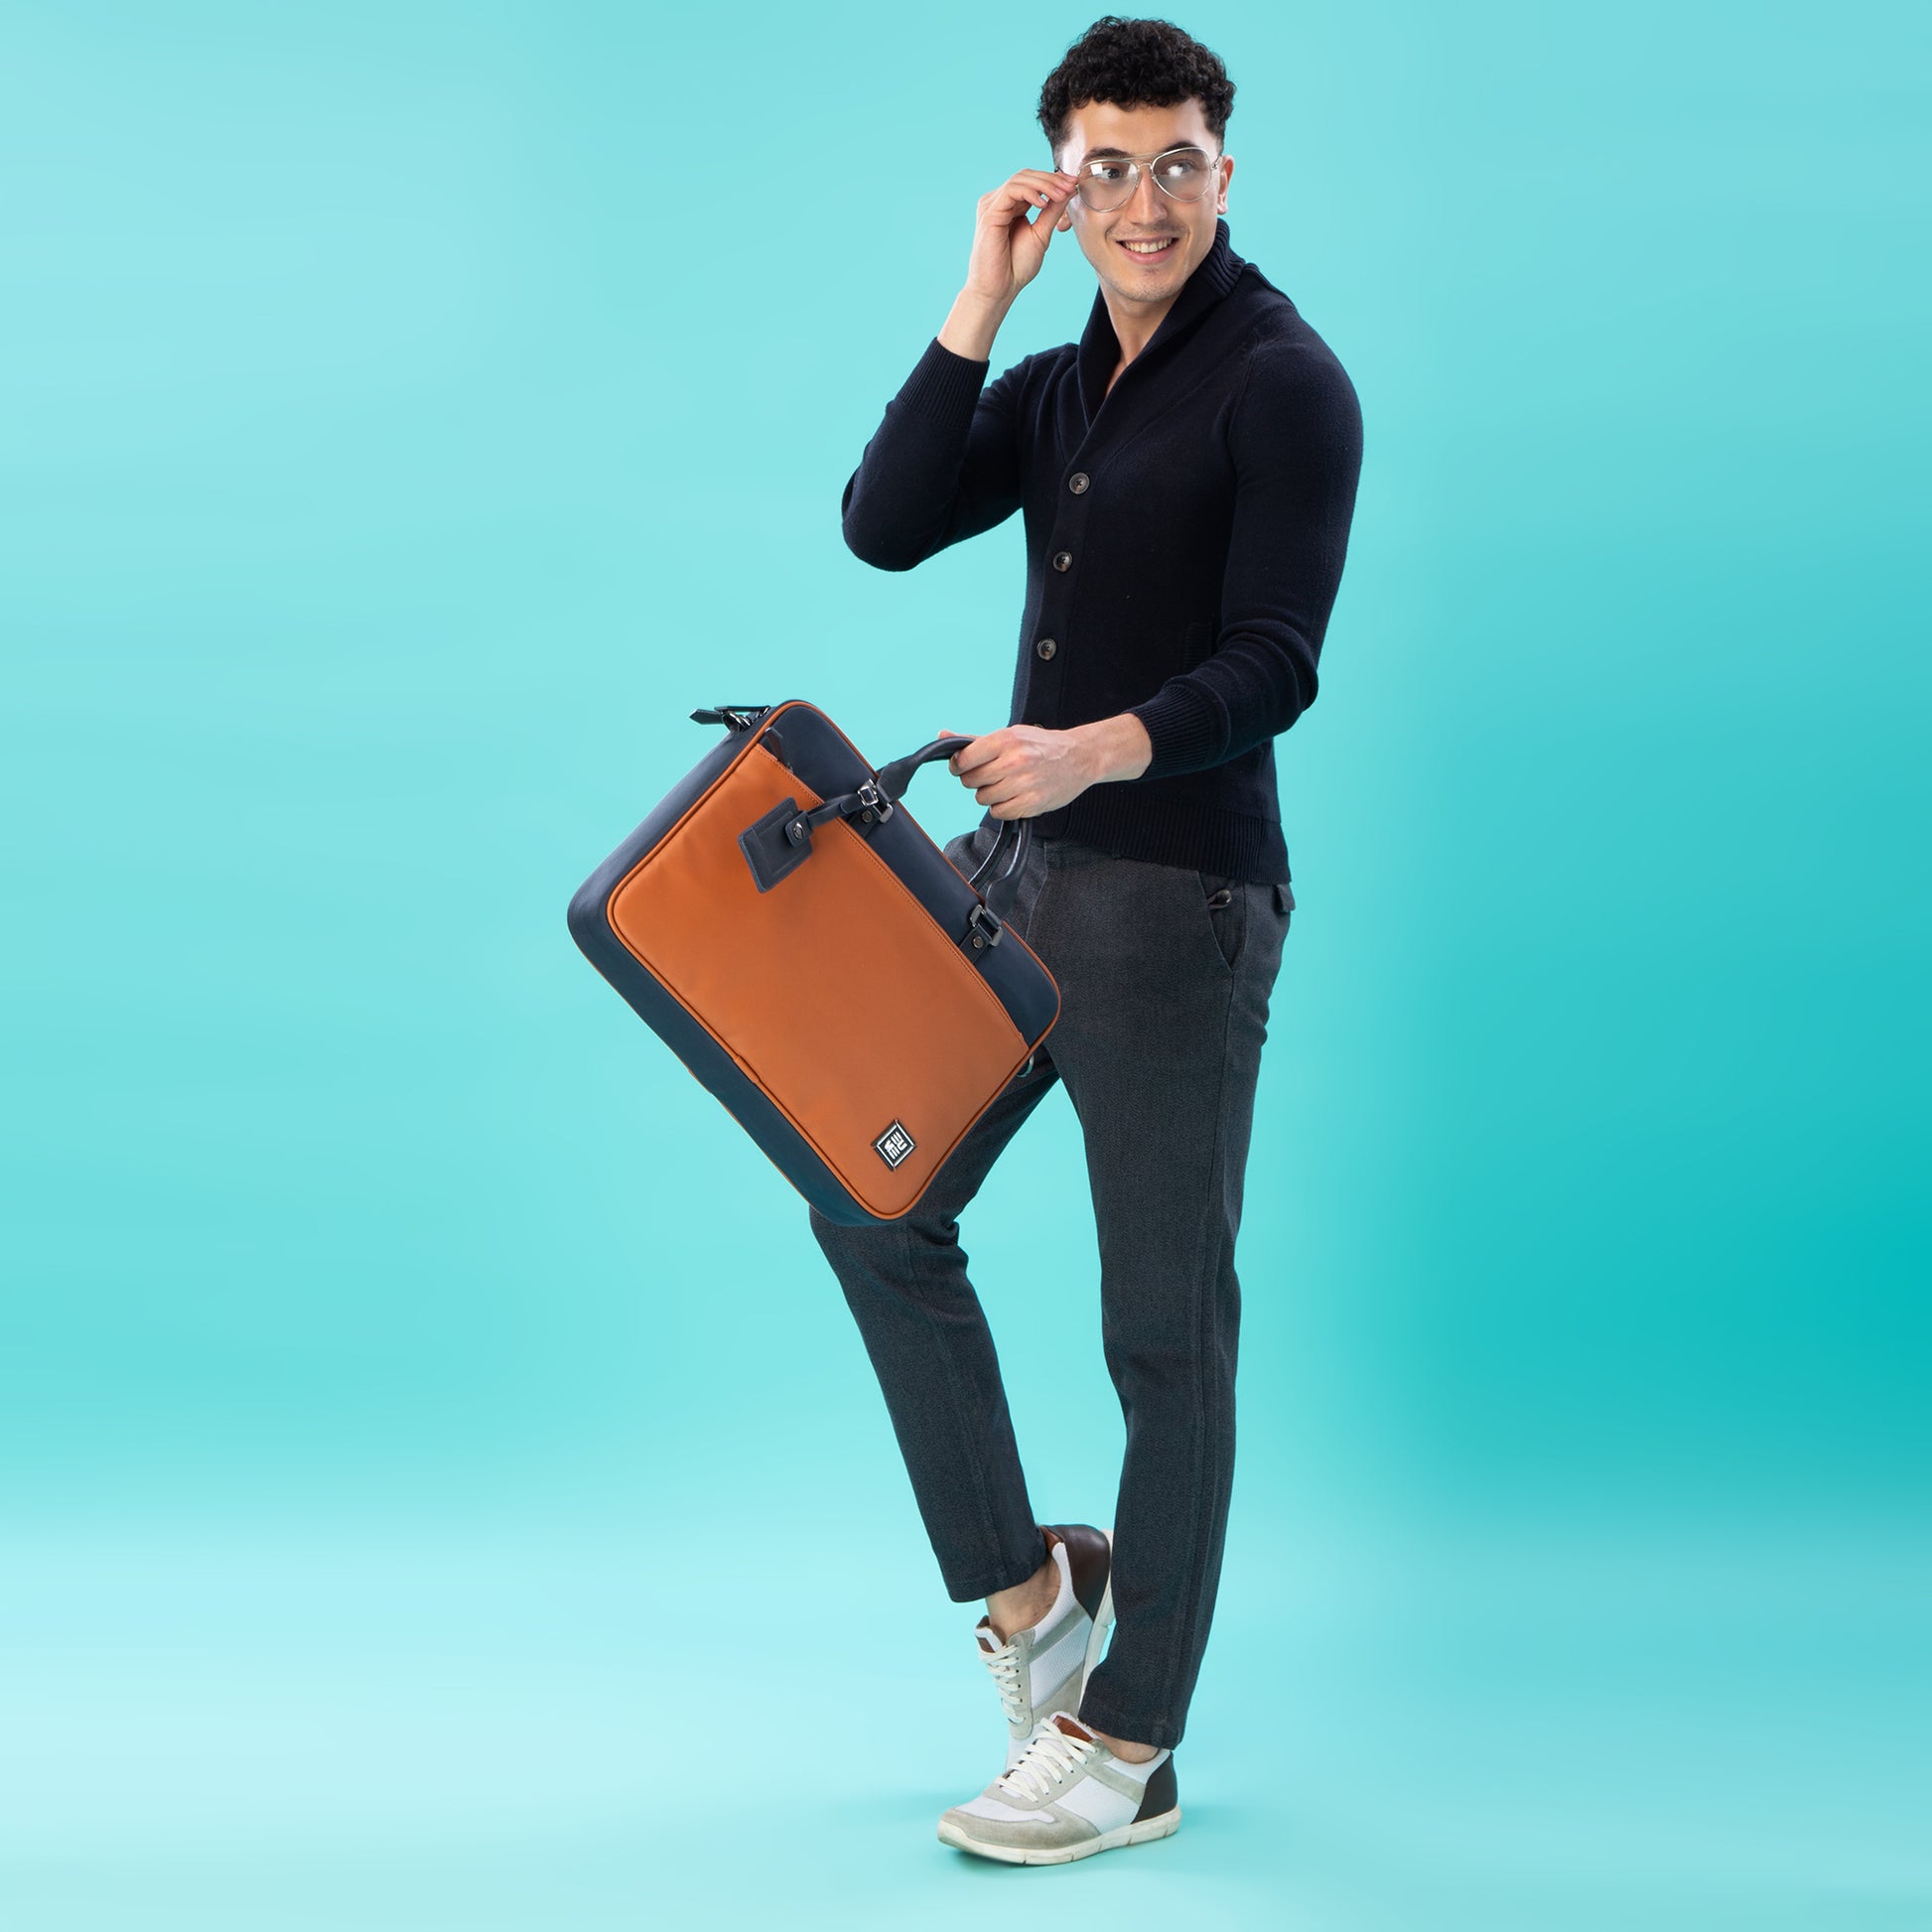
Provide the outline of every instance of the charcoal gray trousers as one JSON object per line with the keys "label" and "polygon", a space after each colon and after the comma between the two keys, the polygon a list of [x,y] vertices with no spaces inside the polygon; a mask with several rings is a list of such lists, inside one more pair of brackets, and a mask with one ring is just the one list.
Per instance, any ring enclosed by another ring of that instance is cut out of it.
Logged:
{"label": "charcoal gray trousers", "polygon": [[[992,1336],[966,1269],[957,1219],[1009,1142],[1057,1080],[1064,1083],[1082,1131],[1100,1251],[1103,1350],[1125,1416],[1125,1455],[1113,1517],[1115,1635],[1085,1690],[1081,1720],[1115,1736],[1162,1747],[1179,1742],[1210,1623],[1221,1564],[1233,1464],[1239,1289],[1234,1262],[1260,1053],[1294,902],[1288,889],[1127,858],[1067,839],[1031,842],[1010,921],[1055,976],[1062,1010],[1028,1073],[1018,1074],[960,1142],[912,1212],[890,1224],[850,1229],[810,1209],[812,1229],[843,1289],[879,1379],[949,1597],[962,1602],[1026,1582],[1046,1559],[1017,1448]],[[947,843],[946,856],[968,877],[991,848],[998,828],[985,823]]]}

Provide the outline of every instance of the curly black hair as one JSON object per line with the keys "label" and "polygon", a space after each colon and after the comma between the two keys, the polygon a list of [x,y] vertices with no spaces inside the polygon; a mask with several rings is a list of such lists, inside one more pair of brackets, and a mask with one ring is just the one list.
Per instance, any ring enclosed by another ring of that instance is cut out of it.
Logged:
{"label": "curly black hair", "polygon": [[1193,97],[1201,101],[1207,126],[1217,143],[1223,139],[1235,91],[1220,58],[1172,23],[1159,19],[1131,19],[1110,15],[1094,21],[1042,84],[1037,117],[1056,158],[1066,135],[1066,122],[1074,107],[1099,100],[1123,107],[1172,107]]}

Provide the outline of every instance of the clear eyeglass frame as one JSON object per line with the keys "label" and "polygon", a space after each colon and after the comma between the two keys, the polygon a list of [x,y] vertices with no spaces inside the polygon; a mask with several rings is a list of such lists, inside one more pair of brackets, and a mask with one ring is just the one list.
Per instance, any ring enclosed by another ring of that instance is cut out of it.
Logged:
{"label": "clear eyeglass frame", "polygon": [[[1138,192],[1143,164],[1154,170],[1153,178],[1158,189],[1170,199],[1186,205],[1201,200],[1214,188],[1216,156],[1210,156],[1196,144],[1187,143],[1154,154],[1137,156],[1109,155],[1082,162],[1077,172],[1076,196],[1093,212],[1106,212],[1125,205]],[[1173,155],[1199,155],[1208,163],[1203,172],[1203,186],[1193,195],[1178,195],[1163,181],[1155,165]],[[1125,184],[1097,181],[1088,170],[1124,164],[1128,165]]]}

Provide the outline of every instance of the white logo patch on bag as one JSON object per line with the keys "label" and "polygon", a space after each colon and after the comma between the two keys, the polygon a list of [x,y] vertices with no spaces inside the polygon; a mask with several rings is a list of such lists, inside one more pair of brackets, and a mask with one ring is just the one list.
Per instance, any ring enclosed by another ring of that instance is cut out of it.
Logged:
{"label": "white logo patch on bag", "polygon": [[914,1149],[915,1144],[900,1122],[895,1120],[887,1130],[875,1141],[874,1146],[889,1167],[896,1170]]}

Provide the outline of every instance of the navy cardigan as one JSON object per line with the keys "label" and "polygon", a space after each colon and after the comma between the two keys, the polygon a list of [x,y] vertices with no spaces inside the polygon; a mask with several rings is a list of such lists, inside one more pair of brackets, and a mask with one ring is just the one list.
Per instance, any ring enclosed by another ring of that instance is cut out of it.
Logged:
{"label": "navy cardigan", "polygon": [[1289,299],[1230,248],[1226,220],[1147,346],[1106,390],[1121,351],[1100,292],[1080,342],[1031,354],[987,385],[989,363],[961,357],[933,340],[891,404],[843,494],[843,534],[855,555],[881,569],[903,570],[1022,511],[1026,527],[1027,589],[1009,722],[1063,729],[1131,711],[1148,729],[1154,759],[1142,777],[1099,784],[1032,822],[1035,837],[1065,836],[1150,861],[1279,884],[1291,878],[1281,821],[1272,742],[1315,699],[1317,659],[1343,567],[1361,458],[1361,419],[1355,391],[1341,364]]}

